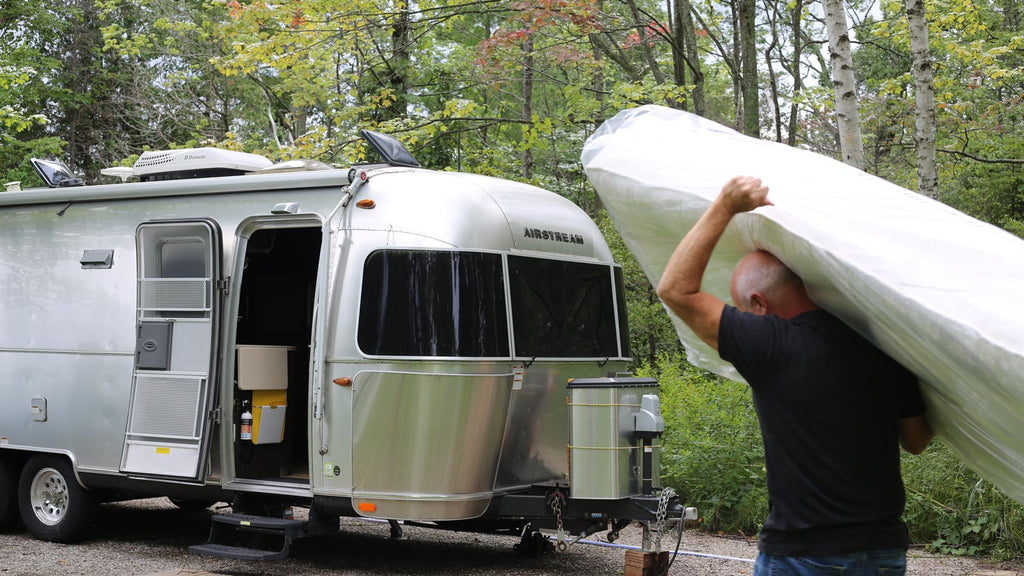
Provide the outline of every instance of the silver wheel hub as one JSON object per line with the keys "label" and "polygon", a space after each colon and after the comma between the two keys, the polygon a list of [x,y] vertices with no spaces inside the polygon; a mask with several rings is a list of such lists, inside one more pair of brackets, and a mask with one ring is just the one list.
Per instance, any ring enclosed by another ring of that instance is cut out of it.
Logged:
{"label": "silver wheel hub", "polygon": [[69,502],[69,493],[66,481],[60,472],[52,468],[45,468],[36,473],[31,486],[30,497],[32,508],[38,520],[44,524],[52,526],[61,522],[67,513]]}

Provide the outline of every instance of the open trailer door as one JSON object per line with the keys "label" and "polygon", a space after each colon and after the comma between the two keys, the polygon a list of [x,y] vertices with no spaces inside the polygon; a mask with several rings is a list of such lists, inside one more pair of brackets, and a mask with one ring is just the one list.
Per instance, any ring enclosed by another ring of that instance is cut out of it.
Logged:
{"label": "open trailer door", "polygon": [[216,362],[219,293],[216,289],[220,271],[220,233],[216,223],[206,220],[143,223],[137,230],[138,275],[137,284],[137,344],[129,413],[120,471],[139,476],[170,477],[183,480],[201,481],[208,457],[211,410],[216,404],[216,388],[213,384]]}

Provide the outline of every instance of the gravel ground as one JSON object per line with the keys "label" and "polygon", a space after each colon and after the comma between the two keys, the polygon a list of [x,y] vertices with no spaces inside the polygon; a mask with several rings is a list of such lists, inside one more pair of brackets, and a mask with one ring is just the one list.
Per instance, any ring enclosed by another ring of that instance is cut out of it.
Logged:
{"label": "gravel ground", "polygon": [[[186,546],[205,541],[209,528],[204,514],[179,510],[163,498],[102,505],[93,539],[81,545],[63,545],[36,541],[25,533],[0,534],[0,576],[124,575],[129,576],[191,576],[196,574],[290,576],[335,575],[357,576],[382,575],[501,575],[520,576],[563,575],[622,575],[624,567],[624,549],[578,544],[563,553],[552,553],[538,559],[526,559],[511,551],[516,538],[405,527],[405,540],[389,540],[388,525],[344,518],[340,534],[300,540],[293,545],[291,557],[283,562],[254,563],[197,556],[187,553]],[[692,554],[680,555],[670,571],[672,575],[705,576],[750,575],[757,544],[741,538],[713,536],[687,530],[683,535],[681,549]],[[909,574],[917,576],[1007,576],[1024,574],[1022,566],[1000,566],[983,560],[943,557],[912,548],[909,557]],[[625,529],[616,545],[638,545],[641,535],[638,527]],[[707,558],[693,553],[731,558]]]}

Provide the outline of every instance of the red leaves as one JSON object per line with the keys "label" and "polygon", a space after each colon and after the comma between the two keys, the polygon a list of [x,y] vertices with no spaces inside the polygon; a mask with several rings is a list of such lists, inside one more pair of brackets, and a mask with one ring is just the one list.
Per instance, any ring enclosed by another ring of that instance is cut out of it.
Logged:
{"label": "red leaves", "polygon": [[516,0],[511,3],[511,7],[518,11],[517,19],[530,29],[536,30],[542,27],[563,24],[569,24],[582,28],[584,34],[596,28],[598,12],[596,0]]}
{"label": "red leaves", "polygon": [[[646,42],[648,45],[653,47],[659,35],[670,35],[668,25],[651,20],[644,28],[642,38],[640,32],[636,30],[630,31],[622,45],[623,48],[628,49]],[[699,30],[698,35],[703,32],[706,37],[706,30]]]}
{"label": "red leaves", "polygon": [[238,19],[241,15],[242,7],[240,3],[236,0],[229,0],[226,4],[228,11],[229,16],[233,19]]}
{"label": "red leaves", "polygon": [[293,13],[293,17],[290,26],[292,29],[296,29],[300,27],[305,24],[307,20],[304,15],[301,7],[296,7]]}

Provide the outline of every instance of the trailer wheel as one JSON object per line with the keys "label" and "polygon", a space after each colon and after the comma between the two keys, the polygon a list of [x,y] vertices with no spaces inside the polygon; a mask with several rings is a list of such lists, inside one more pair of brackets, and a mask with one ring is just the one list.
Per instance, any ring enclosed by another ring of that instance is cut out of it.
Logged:
{"label": "trailer wheel", "polygon": [[10,531],[16,527],[19,519],[18,500],[18,476],[16,464],[9,458],[0,456],[0,532]]}
{"label": "trailer wheel", "polygon": [[77,483],[71,464],[66,458],[50,455],[36,455],[29,459],[21,473],[18,493],[21,517],[25,526],[34,537],[50,542],[69,543],[84,539],[92,525],[97,505],[92,494]]}

